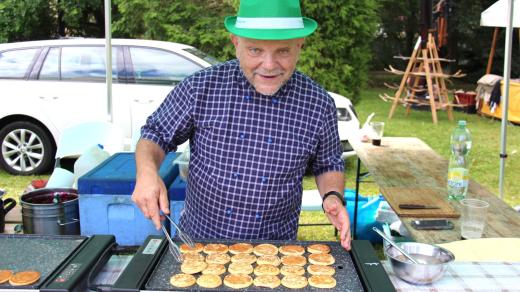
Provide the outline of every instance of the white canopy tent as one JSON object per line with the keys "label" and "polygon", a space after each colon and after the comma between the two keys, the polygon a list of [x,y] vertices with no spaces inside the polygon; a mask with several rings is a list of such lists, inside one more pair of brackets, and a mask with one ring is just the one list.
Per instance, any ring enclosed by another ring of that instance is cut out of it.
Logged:
{"label": "white canopy tent", "polygon": [[[511,70],[512,51],[513,27],[520,27],[520,0],[500,0],[481,13],[481,26],[490,26],[495,27],[495,32],[493,38],[493,43],[490,58],[491,61],[496,43],[496,39],[498,32],[498,27],[506,27],[506,33],[503,76],[504,80],[504,84],[503,101],[501,101],[502,107],[501,140],[500,162],[499,183],[499,190],[500,198],[503,199],[504,195],[504,186],[505,160],[507,156],[506,148],[508,112],[509,102],[509,89]],[[489,62],[488,63],[487,74],[491,67]]]}
{"label": "white canopy tent", "polygon": [[[481,13],[480,26],[493,27],[507,27],[508,23],[507,22],[508,0],[499,0],[487,9]],[[514,8],[513,27],[518,28],[520,27],[520,0],[514,0]]]}

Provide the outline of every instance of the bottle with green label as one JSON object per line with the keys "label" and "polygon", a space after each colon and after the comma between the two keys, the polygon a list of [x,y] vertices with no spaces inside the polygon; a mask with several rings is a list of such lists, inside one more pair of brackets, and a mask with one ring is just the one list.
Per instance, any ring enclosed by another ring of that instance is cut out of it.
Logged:
{"label": "bottle with green label", "polygon": [[466,126],[466,121],[460,120],[457,126],[454,130],[451,136],[451,152],[448,171],[447,182],[447,186],[448,198],[451,200],[459,200],[465,198],[468,189],[469,179],[469,162],[468,157],[472,144],[471,135]]}

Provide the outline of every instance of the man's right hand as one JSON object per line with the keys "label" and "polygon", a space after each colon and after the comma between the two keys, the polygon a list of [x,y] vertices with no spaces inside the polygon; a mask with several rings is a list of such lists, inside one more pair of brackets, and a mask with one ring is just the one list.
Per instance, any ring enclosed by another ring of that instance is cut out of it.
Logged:
{"label": "man's right hand", "polygon": [[169,214],[169,204],[166,187],[160,176],[156,173],[152,173],[144,176],[136,178],[136,185],[132,195],[132,199],[141,210],[146,218],[151,219],[157,229],[161,228],[161,218],[159,210],[165,214]]}

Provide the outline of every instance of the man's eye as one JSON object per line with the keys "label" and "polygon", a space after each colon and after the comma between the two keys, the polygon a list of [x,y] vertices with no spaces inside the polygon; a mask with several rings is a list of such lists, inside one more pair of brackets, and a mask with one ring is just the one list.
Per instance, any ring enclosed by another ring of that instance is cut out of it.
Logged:
{"label": "man's eye", "polygon": [[249,50],[250,54],[255,55],[259,55],[261,52],[261,50],[257,48],[250,48]]}
{"label": "man's eye", "polygon": [[290,54],[290,50],[288,49],[282,49],[284,50],[280,50],[279,52],[281,56],[288,56]]}

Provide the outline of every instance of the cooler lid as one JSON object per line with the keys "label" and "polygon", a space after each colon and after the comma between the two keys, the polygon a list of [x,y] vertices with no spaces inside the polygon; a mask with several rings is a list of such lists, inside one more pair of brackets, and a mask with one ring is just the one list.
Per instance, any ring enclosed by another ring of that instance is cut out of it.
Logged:
{"label": "cooler lid", "polygon": [[[135,159],[135,153],[131,152],[124,152],[120,153],[116,153],[107,159],[102,163],[78,179],[78,191],[80,195],[84,194],[131,195],[134,189],[135,185],[136,166]],[[166,186],[169,186],[179,173],[178,166],[173,164],[173,160],[180,154],[171,152],[167,154],[159,170],[159,174]]]}

